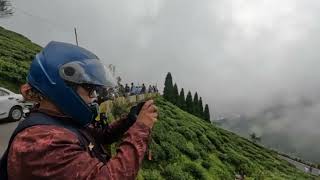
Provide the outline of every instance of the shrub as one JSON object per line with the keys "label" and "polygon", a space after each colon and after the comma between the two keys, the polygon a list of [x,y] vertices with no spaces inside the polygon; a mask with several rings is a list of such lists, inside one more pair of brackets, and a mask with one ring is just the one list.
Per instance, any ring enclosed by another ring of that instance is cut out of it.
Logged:
{"label": "shrub", "polygon": [[200,156],[198,152],[197,152],[193,149],[187,146],[182,147],[184,148],[178,149],[185,154],[189,157],[191,158],[189,159],[195,160],[199,158]]}
{"label": "shrub", "polygon": [[209,169],[211,166],[211,162],[209,160],[205,160],[201,162],[201,164],[205,169]]}
{"label": "shrub", "polygon": [[166,180],[193,180],[194,178],[187,173],[184,173],[180,167],[176,165],[169,164],[164,170],[161,174],[163,175],[161,176],[164,176]]}
{"label": "shrub", "polygon": [[186,143],[187,141],[184,136],[177,132],[170,131],[165,135],[167,136],[167,140],[177,147],[179,150],[181,146],[183,149],[185,145],[186,147]]}
{"label": "shrub", "polygon": [[115,101],[113,101],[113,105],[112,110],[111,109],[113,115],[116,119],[121,117],[123,115],[128,113],[129,109],[129,107],[119,102]]}
{"label": "shrub", "polygon": [[210,143],[212,142],[210,141],[209,140],[206,136],[207,135],[201,135],[199,138],[200,144],[201,142],[203,146],[207,148],[206,149],[209,151],[213,151],[212,150],[216,149],[214,145]]}
{"label": "shrub", "polygon": [[143,175],[144,180],[164,180],[164,178],[160,175],[159,171],[155,170],[146,170],[142,172],[142,177]]}
{"label": "shrub", "polygon": [[203,169],[196,164],[192,163],[187,163],[183,165],[183,171],[184,171],[192,175],[195,179],[202,180],[206,179],[206,177]]}
{"label": "shrub", "polygon": [[154,143],[151,143],[150,147],[152,151],[152,156],[154,161],[159,161],[166,160],[167,158],[165,150],[163,150],[163,148],[159,145],[157,143],[153,142]]}
{"label": "shrub", "polygon": [[171,161],[172,161],[176,159],[180,156],[180,153],[178,149],[177,149],[169,143],[165,141],[163,141],[162,143],[161,141],[161,146],[162,148],[165,152],[166,156],[166,160]]}
{"label": "shrub", "polygon": [[191,140],[195,140],[194,139],[196,136],[197,135],[193,132],[188,129],[190,128],[184,127],[179,127],[175,130],[181,134],[187,139]]}

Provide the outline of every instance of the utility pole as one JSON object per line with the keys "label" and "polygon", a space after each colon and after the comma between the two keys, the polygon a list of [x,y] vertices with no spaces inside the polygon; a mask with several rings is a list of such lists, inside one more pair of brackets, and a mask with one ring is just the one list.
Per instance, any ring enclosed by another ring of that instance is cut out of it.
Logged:
{"label": "utility pole", "polygon": [[76,28],[74,28],[75,36],[77,47],[78,45],[78,41],[77,32]]}

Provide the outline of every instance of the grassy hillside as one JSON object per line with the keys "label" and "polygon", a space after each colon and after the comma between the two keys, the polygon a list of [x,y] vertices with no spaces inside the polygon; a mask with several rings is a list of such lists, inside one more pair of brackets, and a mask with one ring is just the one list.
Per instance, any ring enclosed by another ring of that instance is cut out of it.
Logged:
{"label": "grassy hillside", "polygon": [[27,73],[30,64],[35,54],[40,51],[41,47],[31,42],[30,40],[23,36],[14,32],[5,29],[0,26],[0,86],[10,89],[17,92],[20,84],[24,84]]}
{"label": "grassy hillside", "polygon": [[159,120],[154,128],[151,144],[152,160],[145,159],[143,163],[143,169],[140,171],[138,179],[170,179],[174,180],[185,179],[208,179],[212,180],[217,179],[234,179],[236,173],[244,172],[247,176],[247,179],[291,179],[311,179],[313,178],[299,171],[285,161],[278,158],[276,153],[266,149],[234,134],[225,130],[216,127],[180,109],[162,98],[158,98],[156,102],[160,110]]}

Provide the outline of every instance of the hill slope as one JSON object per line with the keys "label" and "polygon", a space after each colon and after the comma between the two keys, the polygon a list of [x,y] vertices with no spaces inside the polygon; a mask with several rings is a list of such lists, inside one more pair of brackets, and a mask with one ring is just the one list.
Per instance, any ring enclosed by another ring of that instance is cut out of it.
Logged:
{"label": "hill slope", "polygon": [[23,36],[14,32],[5,29],[0,26],[0,86],[10,89],[17,92],[19,85],[25,82],[25,80],[29,66],[35,54],[40,51],[41,47],[31,42],[30,40]]}
{"label": "hill slope", "polygon": [[234,179],[235,175],[241,172],[245,173],[248,179],[312,179],[311,177],[299,171],[286,162],[278,158],[276,153],[266,149],[232,133],[214,126],[180,109],[162,98],[158,98],[156,102],[160,110],[159,120],[154,128],[151,143],[152,161],[145,159],[143,163],[143,169],[140,171],[138,179],[172,179],[176,180],[181,179]]}

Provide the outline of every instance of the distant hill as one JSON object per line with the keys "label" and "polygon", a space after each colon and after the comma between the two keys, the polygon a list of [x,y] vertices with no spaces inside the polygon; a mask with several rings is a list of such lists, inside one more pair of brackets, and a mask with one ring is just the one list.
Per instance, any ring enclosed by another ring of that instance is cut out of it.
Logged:
{"label": "distant hill", "polygon": [[[319,154],[320,150],[320,146],[316,135],[312,135],[312,133],[306,131],[297,133],[297,132],[292,130],[288,127],[280,128],[277,130],[270,128],[270,124],[278,122],[281,123],[280,117],[284,114],[283,111],[287,111],[287,106],[278,107],[278,106],[262,113],[252,117],[248,116],[237,116],[225,118],[221,120],[215,121],[217,125],[223,128],[231,131],[241,136],[249,138],[249,134],[254,132],[258,134],[261,138],[261,144],[268,147],[272,147],[272,148],[285,153],[293,157],[297,157],[306,161],[320,164],[320,158]],[[303,107],[297,107],[303,110]]]}
{"label": "distant hill", "polygon": [[26,82],[27,71],[33,58],[35,54],[41,50],[40,46],[32,42],[25,37],[19,34],[5,29],[0,26],[0,86],[7,88],[16,92],[18,91],[20,85]]}

